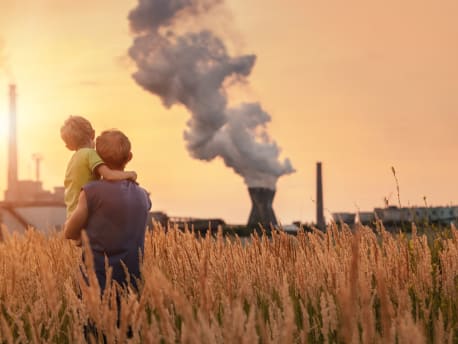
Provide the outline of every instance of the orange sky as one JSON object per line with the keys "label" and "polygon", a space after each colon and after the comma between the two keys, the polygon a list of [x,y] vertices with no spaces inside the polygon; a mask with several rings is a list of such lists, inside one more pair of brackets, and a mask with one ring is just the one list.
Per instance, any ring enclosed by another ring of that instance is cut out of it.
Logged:
{"label": "orange sky", "polygon": [[[330,211],[370,210],[375,206],[382,206],[384,196],[397,204],[396,187],[390,168],[396,166],[403,205],[423,204],[423,194],[431,205],[458,204],[457,160],[458,96],[458,21],[458,3],[454,0],[435,1],[415,0],[372,2],[360,0],[327,0],[319,1],[227,0],[232,16],[226,22],[232,26],[225,32],[232,36],[231,47],[237,53],[255,53],[258,57],[249,85],[230,93],[235,97],[259,100],[271,115],[270,133],[283,149],[283,157],[289,157],[297,170],[295,174],[280,178],[274,206],[277,216],[283,223],[314,219],[315,177],[315,161],[323,161],[325,206]],[[42,173],[46,188],[62,184],[66,163],[71,154],[59,139],[59,128],[68,114],[81,114],[90,119],[97,131],[112,127],[120,128],[130,137],[133,145],[134,159],[129,168],[138,171],[140,183],[150,190],[154,210],[164,210],[171,215],[221,217],[230,223],[245,222],[249,216],[250,202],[243,179],[224,166],[221,159],[207,163],[189,158],[182,136],[189,115],[183,107],[164,109],[157,97],[143,91],[130,77],[132,70],[125,56],[131,41],[126,16],[136,1],[2,0],[0,4],[0,40],[4,41],[9,71],[0,75],[0,125],[4,127],[7,110],[7,84],[13,79],[18,85],[20,178],[33,178],[31,155],[39,151],[44,157]],[[0,167],[6,164],[6,133],[0,127]],[[6,187],[6,168],[0,168],[0,191]]]}

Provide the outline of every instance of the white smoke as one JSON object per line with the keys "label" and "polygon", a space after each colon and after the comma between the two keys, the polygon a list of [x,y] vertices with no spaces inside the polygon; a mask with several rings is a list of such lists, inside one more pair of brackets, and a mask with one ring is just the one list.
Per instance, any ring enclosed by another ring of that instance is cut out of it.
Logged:
{"label": "white smoke", "polygon": [[229,56],[224,42],[209,30],[179,34],[180,22],[206,13],[221,0],[139,0],[138,6],[130,12],[129,17],[131,27],[136,36],[129,52],[130,56],[135,62],[138,70],[132,75],[137,83],[150,92],[159,96],[166,108],[176,104],[183,104],[191,113],[184,136],[189,152],[195,158],[208,161],[220,156],[227,165],[244,178],[246,184],[250,187],[263,187],[274,189],[279,176],[295,172],[289,160],[279,161],[280,148],[269,136],[266,130],[266,124],[272,119],[258,103],[243,103],[236,107],[229,108],[225,83],[228,79],[242,81],[249,76],[256,60],[256,55]]}

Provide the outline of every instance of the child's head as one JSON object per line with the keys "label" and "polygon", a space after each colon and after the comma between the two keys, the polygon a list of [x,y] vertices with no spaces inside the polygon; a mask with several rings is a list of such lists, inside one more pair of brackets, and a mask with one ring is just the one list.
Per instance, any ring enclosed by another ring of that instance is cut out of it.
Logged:
{"label": "child's head", "polygon": [[102,132],[96,139],[96,150],[99,155],[108,167],[120,170],[124,169],[125,165],[130,161],[132,157],[131,150],[131,144],[128,138],[125,134],[120,131],[115,129],[111,129]]}
{"label": "child's head", "polygon": [[77,150],[84,147],[89,147],[93,146],[93,141],[95,136],[95,132],[88,120],[80,116],[70,116],[64,123],[60,131],[61,137],[65,143],[67,148],[71,150]]}

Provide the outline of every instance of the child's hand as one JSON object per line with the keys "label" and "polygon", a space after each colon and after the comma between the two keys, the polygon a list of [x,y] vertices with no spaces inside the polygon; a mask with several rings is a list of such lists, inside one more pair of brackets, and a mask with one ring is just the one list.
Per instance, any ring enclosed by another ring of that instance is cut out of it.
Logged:
{"label": "child's hand", "polygon": [[128,178],[126,178],[135,182],[137,178],[137,173],[134,171],[127,171],[126,173],[128,174]]}

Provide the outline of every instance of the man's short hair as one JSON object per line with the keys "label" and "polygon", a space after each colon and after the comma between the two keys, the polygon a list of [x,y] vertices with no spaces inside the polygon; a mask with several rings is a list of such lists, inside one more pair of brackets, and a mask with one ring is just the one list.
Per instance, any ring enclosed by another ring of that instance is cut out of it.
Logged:
{"label": "man's short hair", "polygon": [[106,163],[108,167],[118,169],[123,168],[130,158],[131,147],[131,143],[126,135],[120,131],[115,129],[111,129],[102,132],[96,139],[96,150],[104,162]]}
{"label": "man's short hair", "polygon": [[61,136],[63,140],[69,149],[76,150],[82,147],[94,139],[95,132],[91,124],[88,120],[83,117],[79,116],[70,116],[64,123],[60,130]]}

